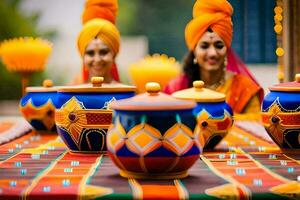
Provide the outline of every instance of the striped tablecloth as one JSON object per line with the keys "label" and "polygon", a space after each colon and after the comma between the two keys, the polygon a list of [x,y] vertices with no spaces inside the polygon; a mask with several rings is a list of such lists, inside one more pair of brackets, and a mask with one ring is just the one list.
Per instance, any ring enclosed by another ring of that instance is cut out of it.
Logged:
{"label": "striped tablecloth", "polygon": [[[57,135],[38,134],[33,131],[0,146],[0,199],[53,199],[57,200],[80,199],[292,199],[300,199],[300,152],[295,150],[282,152],[270,139],[259,123],[255,122],[237,122],[228,135],[217,147],[214,151],[204,152],[196,163],[189,171],[189,176],[183,179],[167,180],[149,180],[127,179],[120,177],[117,169],[105,154],[91,155],[70,153],[65,145]],[[5,127],[0,122],[0,132],[8,131],[9,127]]]}

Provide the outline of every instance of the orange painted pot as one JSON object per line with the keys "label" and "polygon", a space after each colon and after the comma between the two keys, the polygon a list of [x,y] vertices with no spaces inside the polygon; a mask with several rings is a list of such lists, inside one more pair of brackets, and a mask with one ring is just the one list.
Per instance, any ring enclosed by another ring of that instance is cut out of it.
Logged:
{"label": "orange painted pot", "polygon": [[179,99],[191,100],[196,101],[197,105],[193,111],[194,116],[196,117],[197,123],[195,127],[195,134],[199,134],[202,138],[201,141],[204,143],[202,145],[204,149],[213,149],[227,134],[229,130],[233,124],[233,113],[231,107],[226,103],[224,94],[208,89],[204,88],[204,81],[194,81],[193,86],[195,87],[176,92],[171,95]]}
{"label": "orange painted pot", "polygon": [[49,80],[45,80],[42,87],[26,87],[26,93],[21,99],[19,105],[19,109],[24,117],[31,125],[37,132],[43,132],[52,133],[56,134],[56,129],[54,117],[55,115],[55,109],[57,105],[57,93],[58,87],[53,87],[53,83]]}
{"label": "orange painted pot", "polygon": [[120,175],[124,177],[133,178],[167,179],[182,178],[188,176],[188,170],[197,160],[202,150],[198,136],[193,133],[196,122],[192,112],[196,104],[191,101],[178,100],[169,95],[160,93],[160,87],[158,83],[149,83],[145,86],[147,92],[128,99],[120,100],[112,103],[110,107],[114,110],[113,117],[113,125],[109,128],[107,136],[107,143],[108,153],[113,162],[120,170]]}
{"label": "orange painted pot", "polygon": [[266,130],[275,143],[281,148],[286,149],[300,149],[300,74],[297,74],[295,78],[296,80],[292,82],[283,83],[275,85],[269,88],[270,89],[270,93],[266,95],[263,101],[262,108],[262,116],[263,124]]}
{"label": "orange painted pot", "polygon": [[58,133],[70,150],[75,153],[98,153],[106,151],[106,135],[108,127],[112,124],[112,111],[109,104],[119,99],[128,98],[134,96],[136,87],[120,84],[103,84],[103,77],[94,77],[92,80],[92,84],[88,84],[70,87],[61,87],[58,91],[58,108],[55,112],[55,120]]}

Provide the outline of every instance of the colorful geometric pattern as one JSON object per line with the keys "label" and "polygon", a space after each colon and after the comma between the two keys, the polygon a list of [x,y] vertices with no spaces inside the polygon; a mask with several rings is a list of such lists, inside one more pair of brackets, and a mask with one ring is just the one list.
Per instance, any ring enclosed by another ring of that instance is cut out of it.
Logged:
{"label": "colorful geometric pattern", "polygon": [[270,136],[273,138],[278,145],[284,148],[300,148],[300,111],[290,111],[292,110],[287,111],[282,107],[278,101],[277,99],[271,106],[264,111],[262,113],[262,122]]}
{"label": "colorful geometric pattern", "polygon": [[198,139],[196,141],[199,147],[202,147],[211,149],[216,145],[217,145],[219,141],[227,135],[228,131],[232,125],[233,121],[232,117],[225,109],[224,114],[223,118],[218,118],[212,117],[204,108],[202,111],[197,114],[197,124],[194,131],[196,139],[197,137]]}
{"label": "colorful geometric pattern", "polygon": [[[121,124],[119,116],[116,116],[115,125],[111,126],[108,132],[107,141],[107,145],[110,155],[115,163],[122,169],[121,174],[125,176],[131,175],[133,176],[144,177],[148,172],[159,177],[168,177],[171,173],[175,176],[182,177],[187,174],[186,172],[189,167],[197,160],[200,150],[193,153],[187,154],[195,144],[192,130],[188,127],[181,123],[176,123],[163,134],[159,130],[148,124],[143,122],[137,125],[136,125],[129,130],[127,134]],[[166,156],[164,152],[169,152],[170,155]]]}
{"label": "colorful geometric pattern", "polygon": [[112,125],[110,128],[107,141],[107,145],[109,150],[114,153],[116,152],[125,144],[128,149],[134,153],[140,156],[145,156],[150,153],[162,146],[179,156],[181,156],[189,150],[190,150],[194,143],[195,143],[191,129],[183,124],[176,123],[163,134],[159,133],[161,132],[148,124],[142,123],[135,126],[128,131],[127,135],[118,118],[117,117],[115,125]]}
{"label": "colorful geometric pattern", "polygon": [[167,149],[173,152],[178,156],[182,156],[192,148],[195,142],[198,142],[194,138],[193,133],[190,128],[189,128],[183,124],[178,123],[174,125],[169,129],[166,132],[163,136],[163,146]]}
{"label": "colorful geometric pattern", "polygon": [[[0,199],[58,199],[161,199],[292,199],[300,199],[300,176],[300,152],[296,150],[281,150],[274,144],[256,135],[268,133],[262,132],[254,134],[234,125],[227,135],[213,151],[205,151],[189,171],[189,176],[183,179],[165,180],[150,180],[128,179],[119,176],[119,170],[105,154],[71,154],[60,138],[52,134],[40,134],[33,132],[0,146]],[[263,130],[258,122],[247,122],[247,126],[252,126],[251,130]],[[111,140],[115,142],[119,140]]]}
{"label": "colorful geometric pattern", "polygon": [[111,134],[107,135],[107,146],[108,150],[114,154],[125,144],[125,140],[124,139],[126,136],[126,132],[122,126],[119,120],[120,119],[117,119],[115,125],[111,125],[110,129],[109,127],[110,133]]}
{"label": "colorful geometric pattern", "polygon": [[106,109],[85,109],[83,103],[79,101],[76,97],[73,97],[65,103],[61,108],[55,111],[55,120],[61,135],[63,136],[68,144],[67,136],[64,136],[66,133],[68,136],[76,146],[77,148],[71,150],[81,151],[82,141],[87,141],[90,150],[94,149],[91,144],[94,141],[89,138],[89,134],[93,139],[99,139],[102,141],[100,145],[104,148],[105,142],[106,131],[111,124],[112,120],[112,110]]}
{"label": "colorful geometric pattern", "polygon": [[[25,105],[23,106],[20,105],[19,108],[25,119],[29,122],[38,130],[49,131],[53,131],[55,128],[55,121],[54,119],[55,107],[53,103],[50,98],[45,104],[39,106],[35,106],[32,102],[32,99],[29,99]],[[43,125],[44,128],[45,126],[45,130],[44,130],[40,127],[34,125],[32,120],[37,121]]]}
{"label": "colorful geometric pattern", "polygon": [[160,140],[158,139],[162,138],[160,131],[151,126],[147,124],[139,124],[132,128],[128,133],[126,137],[126,142],[125,142],[128,149],[137,154],[141,156],[144,156],[148,154],[162,145]]}

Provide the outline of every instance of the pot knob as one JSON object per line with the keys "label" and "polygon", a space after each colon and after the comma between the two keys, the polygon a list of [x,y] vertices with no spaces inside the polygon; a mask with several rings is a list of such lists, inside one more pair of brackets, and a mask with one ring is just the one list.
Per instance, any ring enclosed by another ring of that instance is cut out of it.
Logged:
{"label": "pot knob", "polygon": [[45,79],[43,82],[43,87],[47,88],[52,87],[53,87],[53,81],[49,79]]}
{"label": "pot knob", "polygon": [[161,90],[160,84],[156,82],[148,82],[146,85],[146,90],[148,94],[153,95],[157,95]]}
{"label": "pot knob", "polygon": [[298,83],[300,83],[300,74],[296,74],[295,77],[295,81]]}
{"label": "pot knob", "polygon": [[197,89],[198,90],[200,90],[205,87],[203,86],[205,85],[203,81],[199,80],[198,81],[194,81],[193,83],[193,87]]}
{"label": "pot knob", "polygon": [[95,87],[101,87],[102,83],[103,83],[104,79],[103,77],[93,77],[91,78],[91,82],[94,88]]}

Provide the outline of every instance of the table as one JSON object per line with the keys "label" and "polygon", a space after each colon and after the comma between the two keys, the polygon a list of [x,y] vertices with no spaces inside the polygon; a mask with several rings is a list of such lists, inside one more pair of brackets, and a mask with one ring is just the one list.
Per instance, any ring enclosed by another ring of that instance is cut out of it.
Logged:
{"label": "table", "polygon": [[[11,141],[0,146],[0,199],[53,199],[57,200],[80,199],[300,199],[300,152],[295,150],[282,152],[272,141],[258,122],[241,121],[236,123],[227,136],[213,151],[204,152],[196,163],[189,171],[189,176],[183,179],[167,180],[149,180],[127,179],[120,177],[117,169],[106,154],[71,154],[58,135],[54,134],[41,134],[31,131]],[[8,133],[9,125],[0,122],[0,131]]]}

